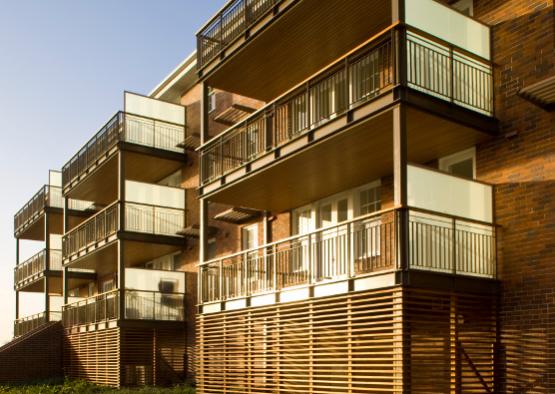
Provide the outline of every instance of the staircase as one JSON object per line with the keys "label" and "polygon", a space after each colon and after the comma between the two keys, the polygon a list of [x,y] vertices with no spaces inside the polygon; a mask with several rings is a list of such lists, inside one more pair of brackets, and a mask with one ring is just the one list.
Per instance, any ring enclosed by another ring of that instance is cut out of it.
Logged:
{"label": "staircase", "polygon": [[13,383],[28,383],[60,378],[63,376],[62,365],[62,354],[63,328],[61,322],[49,322],[21,336],[14,339],[0,348],[0,384]]}

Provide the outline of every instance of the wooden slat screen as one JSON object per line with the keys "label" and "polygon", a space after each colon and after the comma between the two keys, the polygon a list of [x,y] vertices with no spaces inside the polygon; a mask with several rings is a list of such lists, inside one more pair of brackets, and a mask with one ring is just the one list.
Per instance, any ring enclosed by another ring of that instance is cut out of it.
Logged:
{"label": "wooden slat screen", "polygon": [[405,292],[405,300],[407,340],[410,348],[410,360],[406,372],[410,378],[410,392],[427,394],[455,392],[472,393],[494,393],[494,349],[496,336],[494,299],[488,296],[478,296],[417,290],[412,289]]}
{"label": "wooden slat screen", "polygon": [[64,343],[64,367],[66,375],[71,378],[87,380],[98,384],[112,386],[116,387],[120,385],[119,360],[119,347],[120,343],[119,338],[119,328],[77,333],[66,332]]}
{"label": "wooden slat screen", "polygon": [[71,378],[82,379],[103,385],[115,386],[172,385],[184,382],[187,378],[186,369],[186,334],[184,329],[150,329],[116,328],[95,331],[74,333],[66,329],[64,349],[64,365],[66,373]]}
{"label": "wooden slat screen", "polygon": [[197,376],[197,385],[199,393],[342,393],[401,392],[402,344],[402,298],[400,289],[389,289],[305,301],[210,315],[197,316],[198,371]]}
{"label": "wooden slat screen", "polygon": [[378,291],[368,291],[318,299],[197,316],[197,334],[198,356],[197,386],[199,393],[356,393],[393,393],[406,392],[427,394],[456,392],[473,393],[494,392],[495,300],[490,296],[477,296],[397,287]]}

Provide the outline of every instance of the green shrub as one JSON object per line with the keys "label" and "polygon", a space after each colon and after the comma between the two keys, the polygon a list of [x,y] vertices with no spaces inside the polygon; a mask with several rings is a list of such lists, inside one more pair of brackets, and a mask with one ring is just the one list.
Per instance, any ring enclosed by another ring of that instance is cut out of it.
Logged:
{"label": "green shrub", "polygon": [[0,394],[108,394],[112,393],[127,394],[194,394],[195,390],[189,386],[183,385],[168,388],[152,387],[116,389],[100,386],[81,380],[67,380],[62,384],[58,384],[50,382],[44,382],[41,384],[37,384],[21,386],[0,386]]}

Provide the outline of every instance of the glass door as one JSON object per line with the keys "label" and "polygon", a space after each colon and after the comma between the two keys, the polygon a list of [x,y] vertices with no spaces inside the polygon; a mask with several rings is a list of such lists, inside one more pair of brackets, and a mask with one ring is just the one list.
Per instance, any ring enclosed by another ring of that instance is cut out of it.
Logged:
{"label": "glass door", "polygon": [[352,218],[352,203],[351,198],[347,195],[341,195],[325,201],[319,206],[318,213],[318,228],[322,229],[315,238],[316,246],[315,250],[318,254],[318,263],[316,267],[317,280],[329,280],[347,275],[349,271],[348,266],[349,246],[348,225],[337,225]]}

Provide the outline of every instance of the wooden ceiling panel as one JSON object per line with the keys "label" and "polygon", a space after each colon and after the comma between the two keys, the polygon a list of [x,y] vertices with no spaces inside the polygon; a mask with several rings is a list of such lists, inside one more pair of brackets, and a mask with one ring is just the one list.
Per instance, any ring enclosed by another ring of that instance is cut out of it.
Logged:
{"label": "wooden ceiling panel", "polygon": [[279,212],[300,206],[343,190],[366,183],[391,172],[393,151],[391,128],[393,119],[390,111],[371,120],[371,126],[367,122],[346,130],[338,135],[318,143],[271,166],[267,169],[254,174],[237,184],[231,185],[210,199],[212,201],[270,211]]}
{"label": "wooden ceiling panel", "polygon": [[207,80],[209,85],[224,90],[268,102],[324,67],[391,24],[391,2],[378,0],[343,0],[339,1],[327,0],[302,0],[275,20],[272,24],[256,35],[242,48],[230,56]]}
{"label": "wooden ceiling panel", "polygon": [[[104,205],[108,205],[117,200],[118,176],[118,158],[116,153],[110,159],[88,175],[72,189],[68,195],[70,198],[87,201],[92,201],[97,204]],[[176,171],[183,166],[183,162],[161,158],[157,156],[128,151],[125,151],[125,175],[126,179],[142,182],[155,183]]]}
{"label": "wooden ceiling panel", "polygon": [[[393,115],[391,110],[340,132],[327,139],[305,148],[290,156],[282,158],[259,171],[246,176],[236,183],[232,183],[210,196],[209,201],[276,212],[286,211],[350,188],[355,187],[393,173]],[[407,111],[407,154],[409,162],[424,164],[439,158],[473,146],[491,138],[487,134],[445,119],[410,107]]]}

